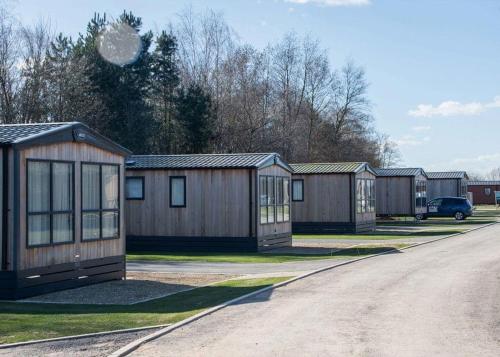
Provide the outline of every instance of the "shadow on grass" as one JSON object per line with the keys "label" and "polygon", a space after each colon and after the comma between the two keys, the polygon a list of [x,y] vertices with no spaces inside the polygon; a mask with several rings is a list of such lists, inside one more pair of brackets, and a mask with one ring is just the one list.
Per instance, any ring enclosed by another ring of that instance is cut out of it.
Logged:
{"label": "shadow on grass", "polygon": [[402,253],[399,249],[393,247],[387,246],[389,247],[383,246],[379,246],[375,247],[354,247],[341,250],[333,253],[332,256],[345,257],[351,257],[353,258],[382,253],[393,254]]}
{"label": "shadow on grass", "polygon": [[271,285],[275,282],[269,282],[256,285],[242,286],[226,286],[216,285],[198,288],[190,291],[182,292],[162,298],[157,299],[146,302],[133,305],[95,305],[73,304],[54,304],[32,303],[0,302],[0,314],[36,315],[81,314],[119,314],[123,313],[130,314],[177,314],[188,313],[213,307],[224,302],[249,293]]}

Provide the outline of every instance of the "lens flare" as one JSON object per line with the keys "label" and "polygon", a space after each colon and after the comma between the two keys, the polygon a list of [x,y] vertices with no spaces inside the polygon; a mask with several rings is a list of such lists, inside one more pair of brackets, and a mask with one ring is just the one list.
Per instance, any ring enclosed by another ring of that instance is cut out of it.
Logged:
{"label": "lens flare", "polygon": [[127,24],[122,22],[117,22],[107,26],[97,38],[97,49],[101,56],[107,61],[116,65],[123,66],[135,62],[140,54],[142,46],[141,39],[136,30]]}

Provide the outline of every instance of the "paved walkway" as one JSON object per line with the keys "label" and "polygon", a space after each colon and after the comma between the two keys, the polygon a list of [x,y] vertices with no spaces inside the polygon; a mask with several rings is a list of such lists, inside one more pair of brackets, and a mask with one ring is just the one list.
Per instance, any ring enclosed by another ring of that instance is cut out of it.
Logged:
{"label": "paved walkway", "polygon": [[318,274],[267,293],[250,298],[209,315],[140,347],[132,356],[411,356],[486,356],[499,357],[500,351],[500,224],[450,239],[444,240],[397,253],[384,255],[354,263]]}

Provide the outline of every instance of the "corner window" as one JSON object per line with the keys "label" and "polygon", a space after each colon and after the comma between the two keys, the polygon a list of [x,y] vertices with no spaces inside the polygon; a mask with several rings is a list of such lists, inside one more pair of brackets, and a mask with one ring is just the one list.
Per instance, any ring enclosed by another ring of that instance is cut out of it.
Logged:
{"label": "corner window", "polygon": [[275,181],[273,176],[259,176],[259,184],[260,206],[260,224],[271,223],[275,223]]}
{"label": "corner window", "polygon": [[362,213],[375,212],[375,205],[376,201],[375,190],[375,180],[371,179],[356,179],[356,201],[357,213]]}
{"label": "corner window", "polygon": [[126,177],[125,179],[126,186],[125,184],[126,198],[128,200],[144,200],[144,177]]}
{"label": "corner window", "polygon": [[27,245],[31,247],[74,242],[74,164],[70,162],[27,160]]}
{"label": "corner window", "polygon": [[276,222],[286,222],[290,220],[290,212],[289,189],[289,179],[285,177],[277,177],[276,180]]}
{"label": "corner window", "polygon": [[292,180],[292,201],[304,201],[304,180],[302,179],[296,179]]}
{"label": "corner window", "polygon": [[82,196],[82,240],[110,239],[119,237],[119,219],[120,213],[119,190],[119,165],[113,165],[84,163],[81,168]]}
{"label": "corner window", "polygon": [[426,181],[421,180],[417,180],[416,183],[416,206],[417,208],[421,208],[426,207],[427,203],[426,198]]}
{"label": "corner window", "polygon": [[170,176],[170,207],[186,207],[186,176]]}

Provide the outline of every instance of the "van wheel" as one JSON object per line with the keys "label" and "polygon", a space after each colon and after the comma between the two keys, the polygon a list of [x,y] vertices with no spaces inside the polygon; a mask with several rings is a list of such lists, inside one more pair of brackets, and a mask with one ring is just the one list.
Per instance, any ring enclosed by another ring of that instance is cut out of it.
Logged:
{"label": "van wheel", "polygon": [[415,214],[415,219],[419,221],[422,220],[426,219],[425,218],[423,214],[417,214],[416,216]]}
{"label": "van wheel", "polygon": [[465,217],[463,213],[461,212],[457,212],[454,214],[454,218],[459,221],[462,220],[464,220]]}

